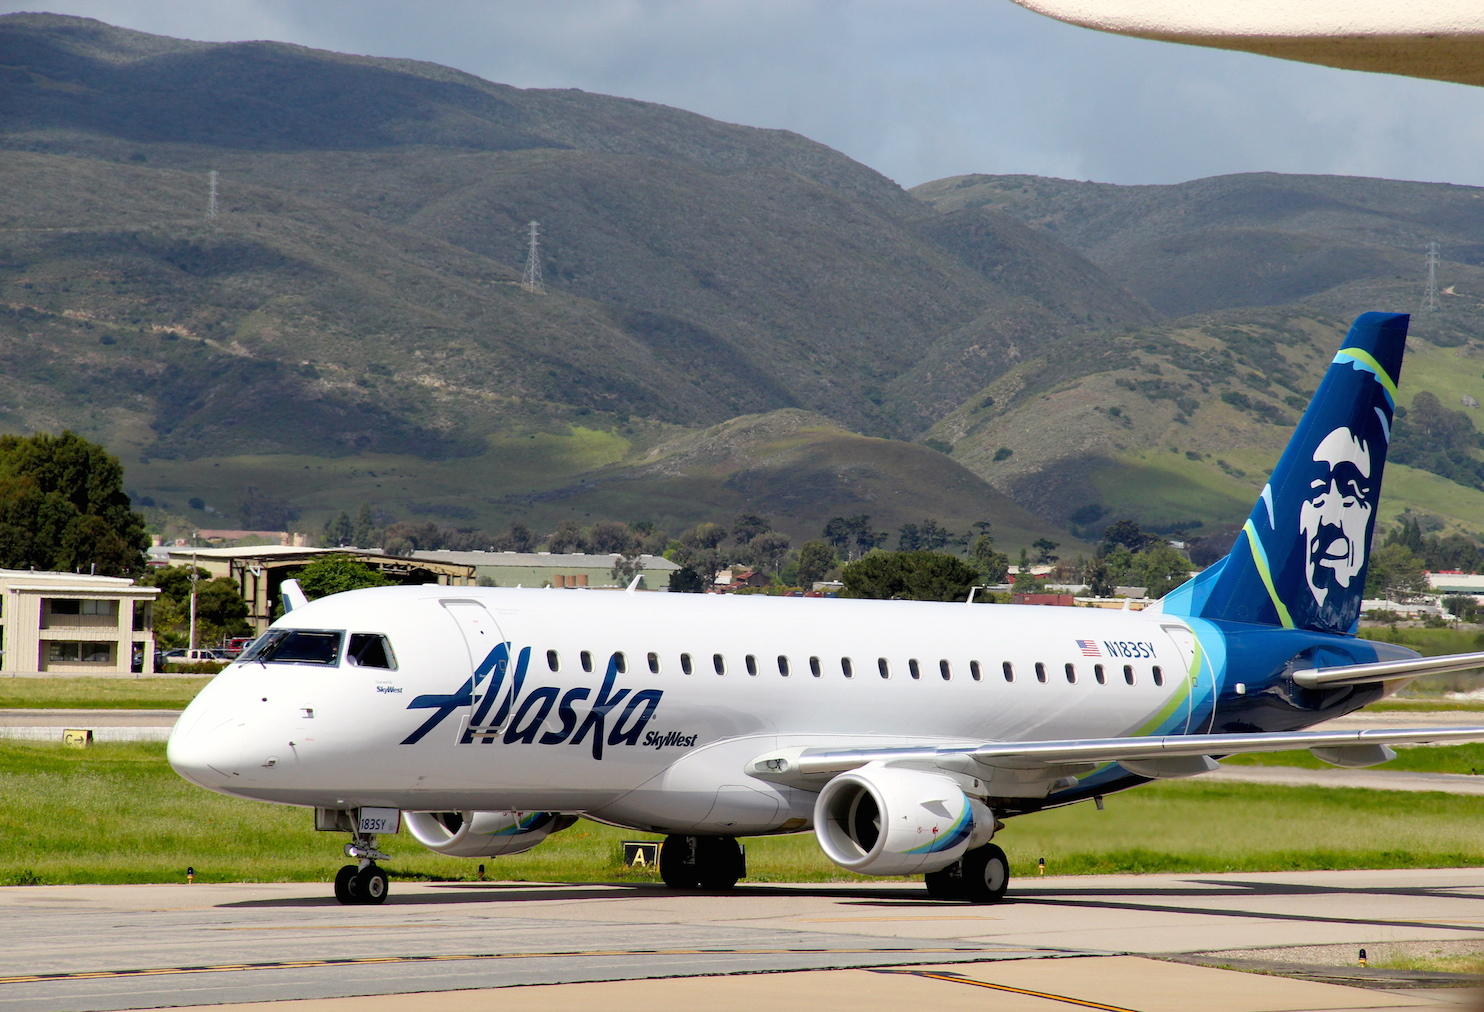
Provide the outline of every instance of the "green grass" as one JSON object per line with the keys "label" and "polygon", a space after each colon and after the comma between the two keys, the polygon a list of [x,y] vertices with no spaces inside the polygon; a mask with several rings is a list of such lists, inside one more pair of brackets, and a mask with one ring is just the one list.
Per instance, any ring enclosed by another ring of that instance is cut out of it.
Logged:
{"label": "green grass", "polygon": [[93,709],[181,709],[210,681],[210,677],[158,677],[124,678],[76,677],[72,678],[16,678],[0,679],[0,709],[24,708]]}
{"label": "green grass", "polygon": [[[327,881],[342,862],[340,835],[314,833],[309,811],[233,799],[201,790],[178,778],[164,761],[161,744],[103,744],[82,751],[48,743],[0,742],[0,884],[182,882],[186,867],[195,867],[198,881]],[[1427,793],[1398,798],[1364,790],[1273,787],[1191,781],[1156,784],[1109,798],[1104,813],[1087,804],[1012,820],[1000,838],[1018,874],[1031,874],[1043,856],[1049,873],[1272,871],[1292,869],[1484,866],[1484,811],[1473,798]],[[615,881],[651,877],[620,866],[619,841],[655,837],[582,822],[525,855],[471,861],[433,855],[405,835],[382,839],[394,878],[471,879],[482,862],[491,878],[537,881]],[[746,840],[751,881],[857,881],[826,861],[811,835]]]}
{"label": "green grass", "polygon": [[[1372,768],[1385,771],[1467,774],[1476,776],[1484,772],[1484,742],[1455,746],[1421,746],[1400,748],[1395,760]],[[1222,761],[1224,765],[1290,766],[1311,769],[1331,769],[1335,767],[1316,758],[1308,751],[1298,750],[1233,756]]]}
{"label": "green grass", "polygon": [[1438,950],[1432,954],[1399,956],[1375,961],[1370,965],[1385,969],[1432,972],[1459,973],[1477,975],[1484,975],[1484,951],[1467,953],[1444,954]]}

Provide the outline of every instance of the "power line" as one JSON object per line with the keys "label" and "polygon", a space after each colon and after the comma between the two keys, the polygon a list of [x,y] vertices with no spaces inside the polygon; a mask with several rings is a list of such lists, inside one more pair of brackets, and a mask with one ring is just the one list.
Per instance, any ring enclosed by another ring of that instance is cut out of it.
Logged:
{"label": "power line", "polygon": [[539,223],[533,220],[528,223],[528,247],[527,258],[521,285],[526,291],[536,294],[544,294],[544,284],[539,251]]}

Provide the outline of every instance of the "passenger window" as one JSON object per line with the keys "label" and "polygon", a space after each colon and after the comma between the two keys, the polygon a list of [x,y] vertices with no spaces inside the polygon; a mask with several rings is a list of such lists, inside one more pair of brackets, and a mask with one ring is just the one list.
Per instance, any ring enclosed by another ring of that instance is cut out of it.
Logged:
{"label": "passenger window", "polygon": [[754,655],[748,654],[745,657],[745,664],[747,672],[750,676],[757,676],[757,667]]}
{"label": "passenger window", "polygon": [[982,674],[980,663],[976,660],[970,660],[970,669],[971,679],[977,682],[981,680]]}
{"label": "passenger window", "polygon": [[1043,683],[1047,682],[1047,675],[1044,663],[1040,662],[1035,662],[1034,669],[1037,681]]}
{"label": "passenger window", "polygon": [[558,652],[553,649],[546,650],[546,661],[549,671],[554,673],[559,671],[559,659]]}
{"label": "passenger window", "polygon": [[915,659],[909,659],[909,673],[911,678],[915,680],[920,679],[920,667],[918,661]]}
{"label": "passenger window", "polygon": [[841,657],[841,667],[842,673],[845,678],[853,678],[853,668],[851,660],[847,657]]}
{"label": "passenger window", "polygon": [[1156,665],[1152,667],[1152,675],[1153,681],[1156,686],[1162,686],[1164,683],[1162,669],[1160,666]]}
{"label": "passenger window", "polygon": [[1002,662],[1002,668],[1004,679],[1007,683],[1014,682],[1014,675],[1012,663],[1008,661]]}
{"label": "passenger window", "polygon": [[1094,677],[1097,684],[1105,684],[1105,670],[1103,664],[1094,664]]}
{"label": "passenger window", "polygon": [[789,663],[786,655],[778,655],[777,660],[779,674],[784,677],[789,676]]}
{"label": "passenger window", "polygon": [[818,678],[822,673],[820,661],[817,656],[811,656],[809,660],[809,664],[812,676]]}
{"label": "passenger window", "polygon": [[690,675],[694,672],[690,653],[681,653],[680,658],[682,671],[686,675]]}
{"label": "passenger window", "polygon": [[589,651],[584,650],[580,652],[580,662],[583,671],[590,673],[593,669],[592,657]]}
{"label": "passenger window", "polygon": [[626,673],[626,655],[622,652],[614,652],[612,656],[612,661],[615,667],[616,673]]}
{"label": "passenger window", "polygon": [[653,652],[648,652],[647,659],[649,669],[652,674],[660,674],[660,661],[657,653]]}
{"label": "passenger window", "polygon": [[941,659],[939,663],[940,673],[941,677],[946,681],[951,679],[951,671],[949,662],[945,659]]}
{"label": "passenger window", "polygon": [[359,666],[396,670],[396,665],[389,643],[384,635],[376,634],[357,633],[351,634],[347,654],[348,660]]}
{"label": "passenger window", "polygon": [[878,668],[881,678],[886,679],[890,678],[889,665],[887,659],[883,657],[884,658],[878,658]]}
{"label": "passenger window", "polygon": [[1134,668],[1130,665],[1125,665],[1123,668],[1123,672],[1126,683],[1131,686],[1135,684]]}
{"label": "passenger window", "polygon": [[722,654],[717,653],[713,655],[713,663],[716,675],[725,675],[725,662]]}
{"label": "passenger window", "polygon": [[1065,664],[1065,673],[1068,684],[1075,684],[1076,680],[1075,665],[1069,662]]}
{"label": "passenger window", "polygon": [[294,629],[276,629],[269,631],[254,641],[250,648],[239,658],[240,662],[315,664],[329,666],[338,665],[341,644],[344,634],[339,631],[318,631]]}

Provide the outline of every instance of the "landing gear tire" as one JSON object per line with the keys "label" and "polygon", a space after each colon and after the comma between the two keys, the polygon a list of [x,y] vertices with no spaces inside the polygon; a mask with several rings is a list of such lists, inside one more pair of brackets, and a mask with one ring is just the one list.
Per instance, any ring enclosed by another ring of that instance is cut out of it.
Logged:
{"label": "landing gear tire", "polygon": [[347,865],[340,868],[335,877],[334,884],[334,896],[342,904],[350,905],[358,903],[359,899],[356,891],[359,868],[355,865]]}
{"label": "landing gear tire", "polygon": [[676,889],[701,889],[719,891],[731,889],[745,874],[744,853],[734,837],[726,837],[670,835],[661,844],[659,863],[661,879],[668,887]]}
{"label": "landing gear tire", "polygon": [[385,872],[373,863],[355,874],[353,891],[357,896],[357,903],[373,905],[384,903],[388,892],[388,878]]}
{"label": "landing gear tire", "polygon": [[1000,902],[1006,894],[1010,877],[1008,860],[1003,850],[994,844],[987,844],[966,853],[962,860],[962,897],[973,903],[987,904]]}

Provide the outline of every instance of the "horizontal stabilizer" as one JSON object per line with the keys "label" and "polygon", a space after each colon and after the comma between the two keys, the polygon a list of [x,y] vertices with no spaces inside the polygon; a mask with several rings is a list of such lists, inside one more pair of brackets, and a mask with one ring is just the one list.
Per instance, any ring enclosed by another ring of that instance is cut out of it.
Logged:
{"label": "horizontal stabilizer", "polygon": [[1351,665],[1301,669],[1293,673],[1294,682],[1306,688],[1339,687],[1372,683],[1402,678],[1412,678],[1424,675],[1453,672],[1484,667],[1484,652],[1469,653],[1373,662]]}

